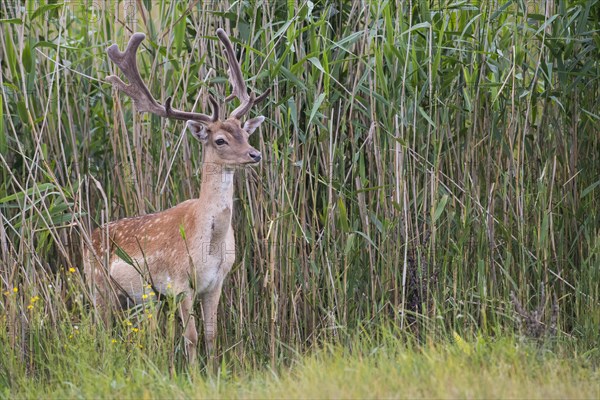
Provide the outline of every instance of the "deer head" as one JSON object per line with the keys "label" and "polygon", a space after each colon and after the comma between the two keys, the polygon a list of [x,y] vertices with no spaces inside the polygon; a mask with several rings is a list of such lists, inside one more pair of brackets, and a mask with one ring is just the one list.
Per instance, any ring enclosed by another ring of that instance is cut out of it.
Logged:
{"label": "deer head", "polygon": [[212,107],[212,115],[178,110],[171,107],[171,97],[167,98],[164,105],[158,104],[141,78],[137,67],[136,58],[137,49],[145,38],[144,33],[136,33],[132,35],[124,52],[119,51],[118,47],[115,43],[107,49],[108,56],[121,70],[130,83],[126,84],[118,77],[113,75],[106,77],[116,88],[123,92],[131,98],[139,112],[149,112],[164,118],[187,121],[187,126],[193,136],[203,144],[205,149],[205,162],[226,166],[231,166],[258,163],[261,159],[261,153],[250,145],[248,141],[249,137],[260,125],[264,120],[263,116],[256,117],[248,120],[242,124],[242,118],[248,113],[252,106],[265,99],[271,89],[266,90],[261,96],[255,97],[254,93],[248,94],[239,63],[236,58],[233,46],[224,30],[219,28],[216,32],[224,47],[224,53],[229,66],[228,71],[229,81],[232,86],[232,94],[224,101],[229,101],[236,97],[240,100],[240,105],[224,120],[219,120],[219,105],[212,96],[208,97]]}

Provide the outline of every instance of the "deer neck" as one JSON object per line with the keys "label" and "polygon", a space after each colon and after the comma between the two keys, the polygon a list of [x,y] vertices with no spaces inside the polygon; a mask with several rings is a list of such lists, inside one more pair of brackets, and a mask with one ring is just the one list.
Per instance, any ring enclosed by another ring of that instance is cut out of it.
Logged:
{"label": "deer neck", "polygon": [[234,170],[226,168],[221,165],[212,163],[204,162],[202,169],[202,181],[199,199],[203,209],[201,214],[206,216],[211,215],[220,214],[227,209],[231,212],[233,201],[233,192]]}

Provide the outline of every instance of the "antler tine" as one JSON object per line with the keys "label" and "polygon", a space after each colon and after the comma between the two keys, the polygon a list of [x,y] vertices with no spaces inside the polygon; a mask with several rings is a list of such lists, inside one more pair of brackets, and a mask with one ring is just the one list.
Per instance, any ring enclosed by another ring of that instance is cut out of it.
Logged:
{"label": "antler tine", "polygon": [[137,50],[146,36],[142,33],[134,33],[130,39],[125,51],[121,52],[116,44],[111,45],[107,50],[108,57],[118,66],[129,81],[129,85],[126,84],[117,76],[112,75],[105,78],[110,82],[118,89],[126,94],[133,100],[138,112],[149,112],[164,118],[170,118],[180,120],[194,120],[202,122],[215,122],[218,118],[218,106],[215,100],[211,96],[209,99],[212,105],[212,115],[210,116],[205,114],[181,111],[171,107],[171,97],[168,98],[163,107],[154,99],[149,90],[141,78],[137,67],[136,56]]}
{"label": "antler tine", "polygon": [[271,88],[267,88],[261,95],[254,100],[254,104],[257,104],[261,102],[270,94],[271,90]]}
{"label": "antler tine", "polygon": [[[254,105],[259,103],[263,101],[268,95],[271,91],[271,88],[267,88],[259,97],[254,100]],[[232,100],[236,97],[235,94],[231,94],[225,98],[225,102],[228,102]]]}
{"label": "antler tine", "polygon": [[234,97],[236,97],[240,100],[241,104],[231,113],[230,117],[239,119],[247,113],[253,105],[263,100],[268,94],[270,90],[267,91],[257,98],[255,97],[254,93],[248,94],[245,82],[244,81],[240,65],[236,58],[233,46],[228,36],[224,30],[220,28],[216,31],[218,37],[225,47],[224,53],[228,61],[228,72],[230,84],[232,85],[232,95],[228,96],[226,101],[230,100]]}
{"label": "antler tine", "polygon": [[216,32],[219,38],[225,47],[224,52],[228,62],[228,71],[230,83],[233,87],[233,94],[242,101],[247,101],[249,98],[239,63],[236,58],[233,46],[226,32],[219,27]]}
{"label": "antler tine", "polygon": [[217,120],[219,116],[219,107],[216,101],[213,96],[209,96],[209,100],[211,104],[212,112],[211,116],[204,114],[196,113],[177,110],[172,108],[171,105],[172,98],[169,96],[165,102],[166,117],[169,118],[181,120],[194,120],[204,122],[213,122]]}
{"label": "antler tine", "polygon": [[112,75],[105,78],[109,81],[118,89],[125,93],[133,100],[135,105],[139,112],[150,112],[158,115],[162,117],[166,117],[166,109],[157,103],[140,77],[136,61],[136,55],[138,47],[145,38],[144,33],[135,33],[130,39],[124,53],[120,51],[115,43],[107,49],[107,54],[111,59],[121,70],[130,82],[128,86],[117,76]]}

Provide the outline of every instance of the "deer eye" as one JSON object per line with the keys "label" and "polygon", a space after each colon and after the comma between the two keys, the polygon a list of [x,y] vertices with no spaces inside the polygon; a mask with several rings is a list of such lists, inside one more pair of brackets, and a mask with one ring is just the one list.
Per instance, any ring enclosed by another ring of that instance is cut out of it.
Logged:
{"label": "deer eye", "polygon": [[225,139],[220,138],[216,140],[215,143],[220,146],[228,143],[224,140]]}

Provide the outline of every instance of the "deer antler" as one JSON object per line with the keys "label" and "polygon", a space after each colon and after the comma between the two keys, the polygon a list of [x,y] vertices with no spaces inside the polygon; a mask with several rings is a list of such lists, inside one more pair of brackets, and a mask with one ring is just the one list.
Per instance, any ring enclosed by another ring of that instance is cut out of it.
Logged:
{"label": "deer antler", "polygon": [[167,98],[164,106],[159,104],[153,97],[145,84],[141,78],[137,67],[136,58],[137,49],[145,38],[144,33],[135,33],[130,39],[125,51],[121,52],[116,44],[111,45],[107,50],[108,55],[113,62],[118,66],[129,81],[129,85],[125,84],[119,77],[112,75],[105,78],[109,81],[118,89],[126,94],[133,100],[138,112],[149,112],[157,115],[161,117],[182,120],[193,120],[203,122],[213,122],[218,119],[219,109],[218,105],[212,96],[209,97],[213,111],[211,116],[204,114],[177,110],[171,107],[171,97]]}
{"label": "deer antler", "polygon": [[271,90],[267,89],[263,94],[256,98],[254,93],[248,94],[239,63],[236,58],[233,46],[228,36],[224,30],[220,28],[216,31],[218,37],[225,47],[224,53],[228,61],[229,68],[228,69],[229,81],[232,86],[232,93],[225,101],[231,100],[234,96],[240,100],[241,104],[231,113],[230,117],[233,118],[239,119],[245,115],[250,109],[254,105],[264,100]]}

